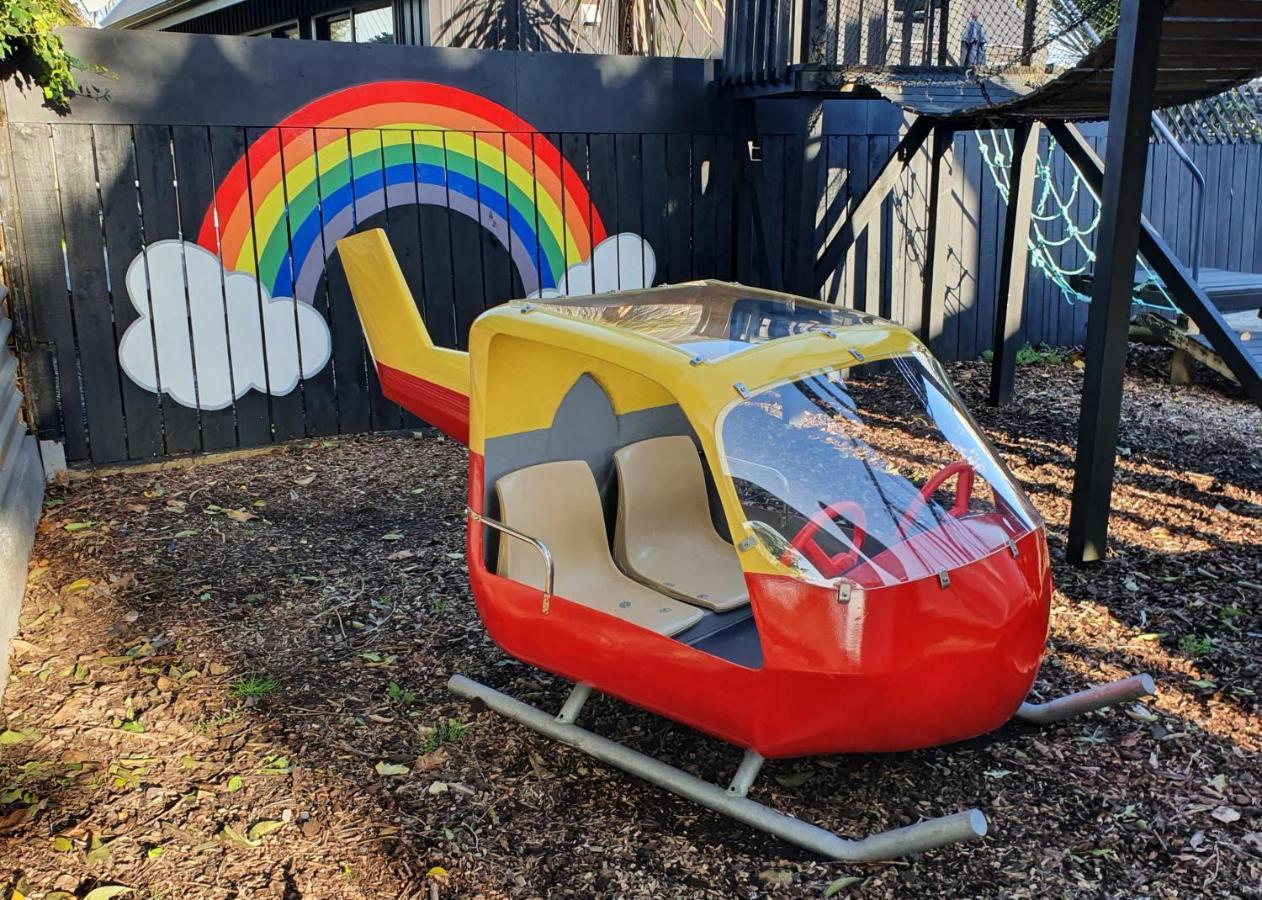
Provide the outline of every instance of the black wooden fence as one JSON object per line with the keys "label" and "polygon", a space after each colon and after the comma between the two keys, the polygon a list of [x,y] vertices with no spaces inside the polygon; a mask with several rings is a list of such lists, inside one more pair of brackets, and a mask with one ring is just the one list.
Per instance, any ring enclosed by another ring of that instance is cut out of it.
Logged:
{"label": "black wooden fence", "polygon": [[[42,439],[61,441],[71,463],[101,464],[418,424],[379,392],[332,240],[352,228],[386,227],[423,316],[438,341],[459,347],[480,311],[572,272],[607,272],[595,249],[601,235],[635,234],[645,248],[639,277],[660,284],[710,276],[765,284],[792,256],[791,174],[803,138],[764,126],[752,159],[715,87],[713,61],[511,53],[116,32],[73,32],[72,50],[99,69],[66,114],[6,84],[4,128],[0,128],[0,204],[28,417]],[[1004,205],[974,135],[961,133],[949,155],[944,330],[934,348],[944,358],[974,358],[991,343]],[[829,300],[920,326],[928,165],[916,163],[821,292]],[[878,102],[840,101],[827,105],[817,198],[821,233],[851,208],[891,154],[904,123],[899,112]],[[1210,184],[1204,264],[1261,269],[1259,146],[1195,148]],[[1072,344],[1083,340],[1087,307],[1066,303],[1050,280],[1030,271],[1023,338],[1031,343]],[[1154,146],[1148,213],[1182,254],[1190,248],[1190,179],[1162,146]],[[751,227],[753,173],[760,178],[761,238]],[[1060,255],[1067,269],[1083,265],[1082,250],[1070,241]],[[268,330],[278,300],[290,322],[279,338]],[[1058,153],[1050,162],[1061,186],[1073,179],[1070,166]],[[1092,200],[1084,193],[1074,201],[1081,221],[1090,220]],[[549,247],[540,234],[570,235]]]}

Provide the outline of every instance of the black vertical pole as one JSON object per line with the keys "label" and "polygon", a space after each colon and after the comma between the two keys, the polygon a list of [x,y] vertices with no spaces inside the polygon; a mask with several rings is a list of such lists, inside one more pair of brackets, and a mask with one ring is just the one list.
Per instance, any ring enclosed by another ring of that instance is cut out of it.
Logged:
{"label": "black vertical pole", "polygon": [[816,231],[821,183],[823,106],[818,99],[790,101],[797,106],[797,136],[791,145],[794,150],[789,176],[786,211],[789,219],[786,235],[787,242],[784,284],[787,291],[808,296],[814,293],[814,269],[817,256]]}
{"label": "black vertical pole", "polygon": [[920,327],[920,339],[933,351],[941,341],[944,323],[946,286],[945,277],[948,237],[943,225],[944,207],[950,201],[951,193],[949,181],[943,177],[945,158],[953,143],[954,133],[947,125],[939,124],[934,127],[930,163],[930,180],[927,200],[929,204],[924,269],[922,275],[922,297]]}
{"label": "black vertical pole", "polygon": [[941,0],[941,9],[938,19],[938,66],[946,66],[948,62],[948,53],[950,13],[950,0]]}
{"label": "black vertical pole", "polygon": [[902,22],[900,42],[900,64],[905,66],[911,64],[911,45],[913,34],[913,17],[914,11],[920,4],[922,0],[906,0],[902,8]]}
{"label": "black vertical pole", "polygon": [[1024,122],[1015,129],[1008,192],[997,307],[994,326],[990,402],[996,406],[1007,404],[1012,399],[1020,330],[1022,321],[1028,262],[1028,247],[1041,126],[1036,122]]}
{"label": "black vertical pole", "polygon": [[1028,66],[1032,64],[1036,33],[1036,27],[1038,12],[1038,0],[1025,0],[1025,10],[1022,45],[1022,53],[1021,60],[1022,64]]}
{"label": "black vertical pole", "polygon": [[1105,554],[1113,483],[1135,265],[1137,257],[1152,108],[1165,4],[1151,0],[1123,0],[1116,36],[1115,62],[1099,227],[1086,350],[1087,355],[1068,543],[1068,559],[1074,563],[1098,562]]}

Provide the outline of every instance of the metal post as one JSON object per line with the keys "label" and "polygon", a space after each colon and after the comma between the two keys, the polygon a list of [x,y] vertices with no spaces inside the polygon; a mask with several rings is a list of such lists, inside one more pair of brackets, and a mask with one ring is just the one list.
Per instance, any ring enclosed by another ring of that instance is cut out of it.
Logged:
{"label": "metal post", "polygon": [[949,56],[948,44],[950,27],[950,0],[941,0],[941,10],[938,19],[938,66],[948,66]]}
{"label": "metal post", "polygon": [[765,761],[761,754],[754,750],[747,750],[728,789],[729,793],[742,797],[746,797],[750,788],[757,777]]}
{"label": "metal post", "polygon": [[1086,366],[1068,541],[1068,559],[1074,563],[1088,563],[1104,558],[1115,468],[1135,264],[1139,245],[1144,184],[1164,4],[1143,0],[1123,0],[1117,34],[1103,190],[1100,197],[1101,215],[1087,337]]}
{"label": "metal post", "polygon": [[998,407],[1009,402],[1013,394],[1018,340],[1022,321],[1028,261],[1028,247],[1041,126],[1036,122],[1026,122],[1018,126],[1014,133],[997,306],[994,327],[990,403]]}
{"label": "metal post", "polygon": [[923,342],[933,351],[940,342],[944,326],[946,282],[945,277],[948,235],[943,225],[944,208],[951,198],[949,179],[943,177],[945,158],[952,145],[954,133],[948,126],[939,124],[934,129],[930,163],[929,206],[924,270],[922,275],[923,285],[919,334]]}
{"label": "metal post", "polygon": [[911,45],[913,34],[913,22],[914,8],[919,6],[921,0],[906,0],[902,9],[902,21],[900,45],[900,64],[904,66],[911,65]]}
{"label": "metal post", "polygon": [[577,719],[592,692],[591,686],[583,683],[576,683],[556,717],[557,722],[568,724],[574,723]]}
{"label": "metal post", "polygon": [[1036,24],[1038,12],[1038,0],[1025,0],[1025,12],[1022,45],[1021,63],[1027,67],[1032,64],[1035,40]]}

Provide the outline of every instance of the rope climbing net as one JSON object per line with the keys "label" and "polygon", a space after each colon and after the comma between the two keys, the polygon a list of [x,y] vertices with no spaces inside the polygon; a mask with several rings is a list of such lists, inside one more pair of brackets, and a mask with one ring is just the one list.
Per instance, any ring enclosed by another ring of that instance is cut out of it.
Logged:
{"label": "rope climbing net", "polygon": [[[1035,200],[1028,243],[1031,267],[1043,273],[1057,288],[1066,301],[1072,303],[1089,302],[1090,297],[1074,286],[1074,278],[1093,272],[1096,259],[1093,237],[1100,223],[1100,206],[1098,198],[1074,167],[1068,167],[1072,175],[1067,184],[1060,184],[1051,163],[1052,148],[1046,158],[1041,153],[1036,161]],[[1007,203],[1009,197],[1011,164],[1013,156],[1011,131],[979,131],[977,135],[981,154],[998,189]],[[1173,314],[1178,312],[1177,306],[1153,271],[1141,257],[1139,261],[1143,276],[1136,285],[1134,302],[1139,305]],[[1092,211],[1088,220],[1076,212],[1080,197],[1087,198]]]}

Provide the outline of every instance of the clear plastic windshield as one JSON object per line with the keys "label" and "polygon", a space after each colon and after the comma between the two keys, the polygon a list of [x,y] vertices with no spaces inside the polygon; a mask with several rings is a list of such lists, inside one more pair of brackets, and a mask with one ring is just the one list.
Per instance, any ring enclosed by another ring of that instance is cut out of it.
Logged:
{"label": "clear plastic windshield", "polygon": [[762,391],[728,408],[719,425],[726,465],[743,509],[747,528],[765,550],[812,581],[846,580],[868,587],[896,584],[946,572],[1002,549],[1038,526],[1039,518],[961,404],[941,367],[930,356],[905,355],[858,369],[828,369]]}

